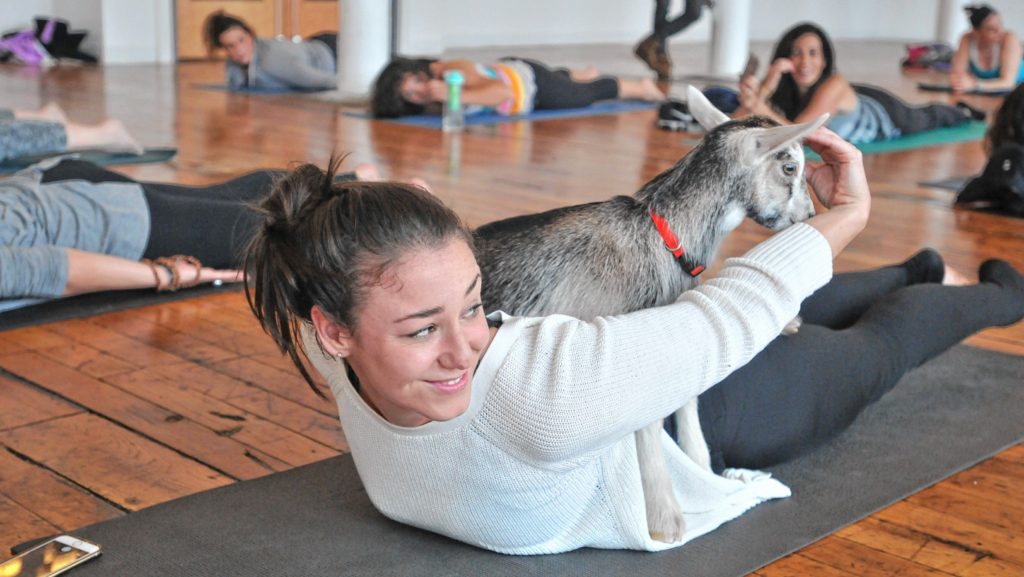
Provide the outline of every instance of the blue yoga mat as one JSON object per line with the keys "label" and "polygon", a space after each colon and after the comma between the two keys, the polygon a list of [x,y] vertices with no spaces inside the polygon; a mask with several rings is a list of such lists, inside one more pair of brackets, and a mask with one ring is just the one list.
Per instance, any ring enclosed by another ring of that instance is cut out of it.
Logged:
{"label": "blue yoga mat", "polygon": [[218,83],[197,83],[192,85],[195,88],[206,90],[210,90],[246,94],[264,94],[268,95],[277,94],[300,93],[321,92],[329,89],[301,89],[290,87],[252,87],[232,88],[226,84]]}
{"label": "blue yoga mat", "polygon": [[[854,145],[865,155],[901,151],[947,144],[980,140],[984,135],[988,125],[981,121],[971,121],[957,126],[936,129],[899,137],[887,140],[862,143]],[[805,147],[805,152],[808,159],[817,161],[821,158],[808,148]]]}
{"label": "blue yoga mat", "polygon": [[177,148],[168,147],[164,148],[146,148],[142,154],[137,154],[129,152],[116,152],[100,150],[85,150],[58,152],[23,156],[9,159],[0,162],[0,174],[6,174],[13,173],[53,157],[64,156],[90,162],[101,166],[148,163],[162,162],[172,159],[178,152]]}
{"label": "blue yoga mat", "polygon": [[[644,101],[623,100],[615,101],[599,102],[589,106],[580,108],[545,110],[537,110],[527,114],[509,116],[492,113],[479,113],[466,116],[466,126],[481,125],[520,121],[531,121],[568,118],[603,115],[650,109],[656,107],[659,103]],[[442,116],[430,115],[417,115],[384,120],[401,124],[441,129],[442,125]],[[359,112],[347,111],[344,115],[362,118],[372,119],[371,115],[365,112]]]}

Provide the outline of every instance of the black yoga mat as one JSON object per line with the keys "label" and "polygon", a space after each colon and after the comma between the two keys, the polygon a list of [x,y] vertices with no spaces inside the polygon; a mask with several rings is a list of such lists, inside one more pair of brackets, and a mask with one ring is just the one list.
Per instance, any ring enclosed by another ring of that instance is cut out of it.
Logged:
{"label": "black yoga mat", "polygon": [[[919,90],[937,92],[952,92],[952,88],[949,84],[943,83],[939,83],[919,82],[917,86]],[[989,96],[1001,97],[1010,93],[1013,89],[975,89],[965,92],[965,94]]]}
{"label": "black yoga mat", "polygon": [[174,292],[165,292],[159,293],[152,289],[146,289],[100,292],[58,299],[37,301],[23,301],[24,306],[6,310],[2,308],[11,304],[0,301],[0,331],[71,319],[87,317],[110,312],[187,298],[192,298],[225,291],[241,290],[243,283],[229,283],[218,287],[207,284]]}
{"label": "black yoga mat", "polygon": [[908,375],[892,392],[866,411],[849,430],[831,444],[772,471],[794,489],[793,498],[766,503],[683,547],[659,553],[585,549],[558,555],[519,557],[495,554],[387,520],[372,508],[348,455],[284,472],[193,495],[72,532],[103,545],[103,556],[74,570],[75,577],[122,575],[144,576],[275,576],[511,576],[741,576],[1016,443],[1024,436],[1024,385],[1024,358],[959,346]]}
{"label": "black yoga mat", "polygon": [[974,177],[972,176],[963,176],[931,181],[924,181],[917,183],[922,186],[944,189],[949,190],[958,191],[962,189],[968,180]]}
{"label": "black yoga mat", "polygon": [[0,174],[4,174],[16,172],[44,160],[57,156],[67,156],[86,161],[103,166],[162,162],[172,159],[178,152],[177,148],[146,148],[142,154],[138,154],[127,152],[116,152],[100,150],[86,150],[30,155],[7,159],[0,163]]}

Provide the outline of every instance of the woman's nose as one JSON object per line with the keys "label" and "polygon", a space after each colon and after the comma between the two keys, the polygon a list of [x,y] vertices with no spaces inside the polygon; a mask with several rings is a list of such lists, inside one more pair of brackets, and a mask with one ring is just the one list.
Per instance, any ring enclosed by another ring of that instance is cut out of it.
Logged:
{"label": "woman's nose", "polygon": [[445,350],[441,357],[441,361],[443,365],[449,368],[453,368],[464,369],[469,367],[473,359],[473,351],[468,336],[463,330],[450,331],[445,343]]}

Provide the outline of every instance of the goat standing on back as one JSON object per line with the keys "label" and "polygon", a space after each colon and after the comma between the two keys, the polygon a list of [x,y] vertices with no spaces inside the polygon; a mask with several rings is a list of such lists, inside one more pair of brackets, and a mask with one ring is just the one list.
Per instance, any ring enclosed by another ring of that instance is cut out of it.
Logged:
{"label": "goat standing on back", "polygon": [[[828,114],[806,124],[783,126],[761,116],[734,121],[713,107],[699,91],[689,87],[689,107],[707,133],[699,145],[672,167],[651,180],[632,197],[618,196],[606,201],[579,205],[494,222],[476,229],[475,242],[483,279],[483,303],[486,311],[500,310],[519,317],[564,314],[587,320],[671,303],[697,282],[696,277],[714,257],[723,238],[747,216],[775,231],[814,215],[814,208],[803,177],[804,157],[800,139],[826,122]],[[661,442],[668,439],[659,421],[637,432],[635,436],[649,532],[653,539],[672,543],[683,538],[685,527],[683,514],[663,460]],[[696,399],[677,412],[680,446],[691,459],[710,470],[710,459],[697,416]]]}

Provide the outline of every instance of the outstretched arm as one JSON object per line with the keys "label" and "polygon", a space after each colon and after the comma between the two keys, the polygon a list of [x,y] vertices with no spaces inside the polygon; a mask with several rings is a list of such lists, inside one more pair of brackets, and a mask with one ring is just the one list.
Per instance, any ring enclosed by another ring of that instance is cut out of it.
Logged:
{"label": "outstretched arm", "polygon": [[[98,291],[146,288],[169,287],[172,280],[172,271],[162,266],[152,267],[146,263],[103,254],[82,251],[74,249],[66,249],[68,264],[67,282],[62,297]],[[237,282],[242,280],[242,272],[235,270],[221,270],[203,267],[197,272],[193,265],[183,261],[173,264],[181,281],[190,285],[197,280],[199,285],[217,280],[224,282]]]}

